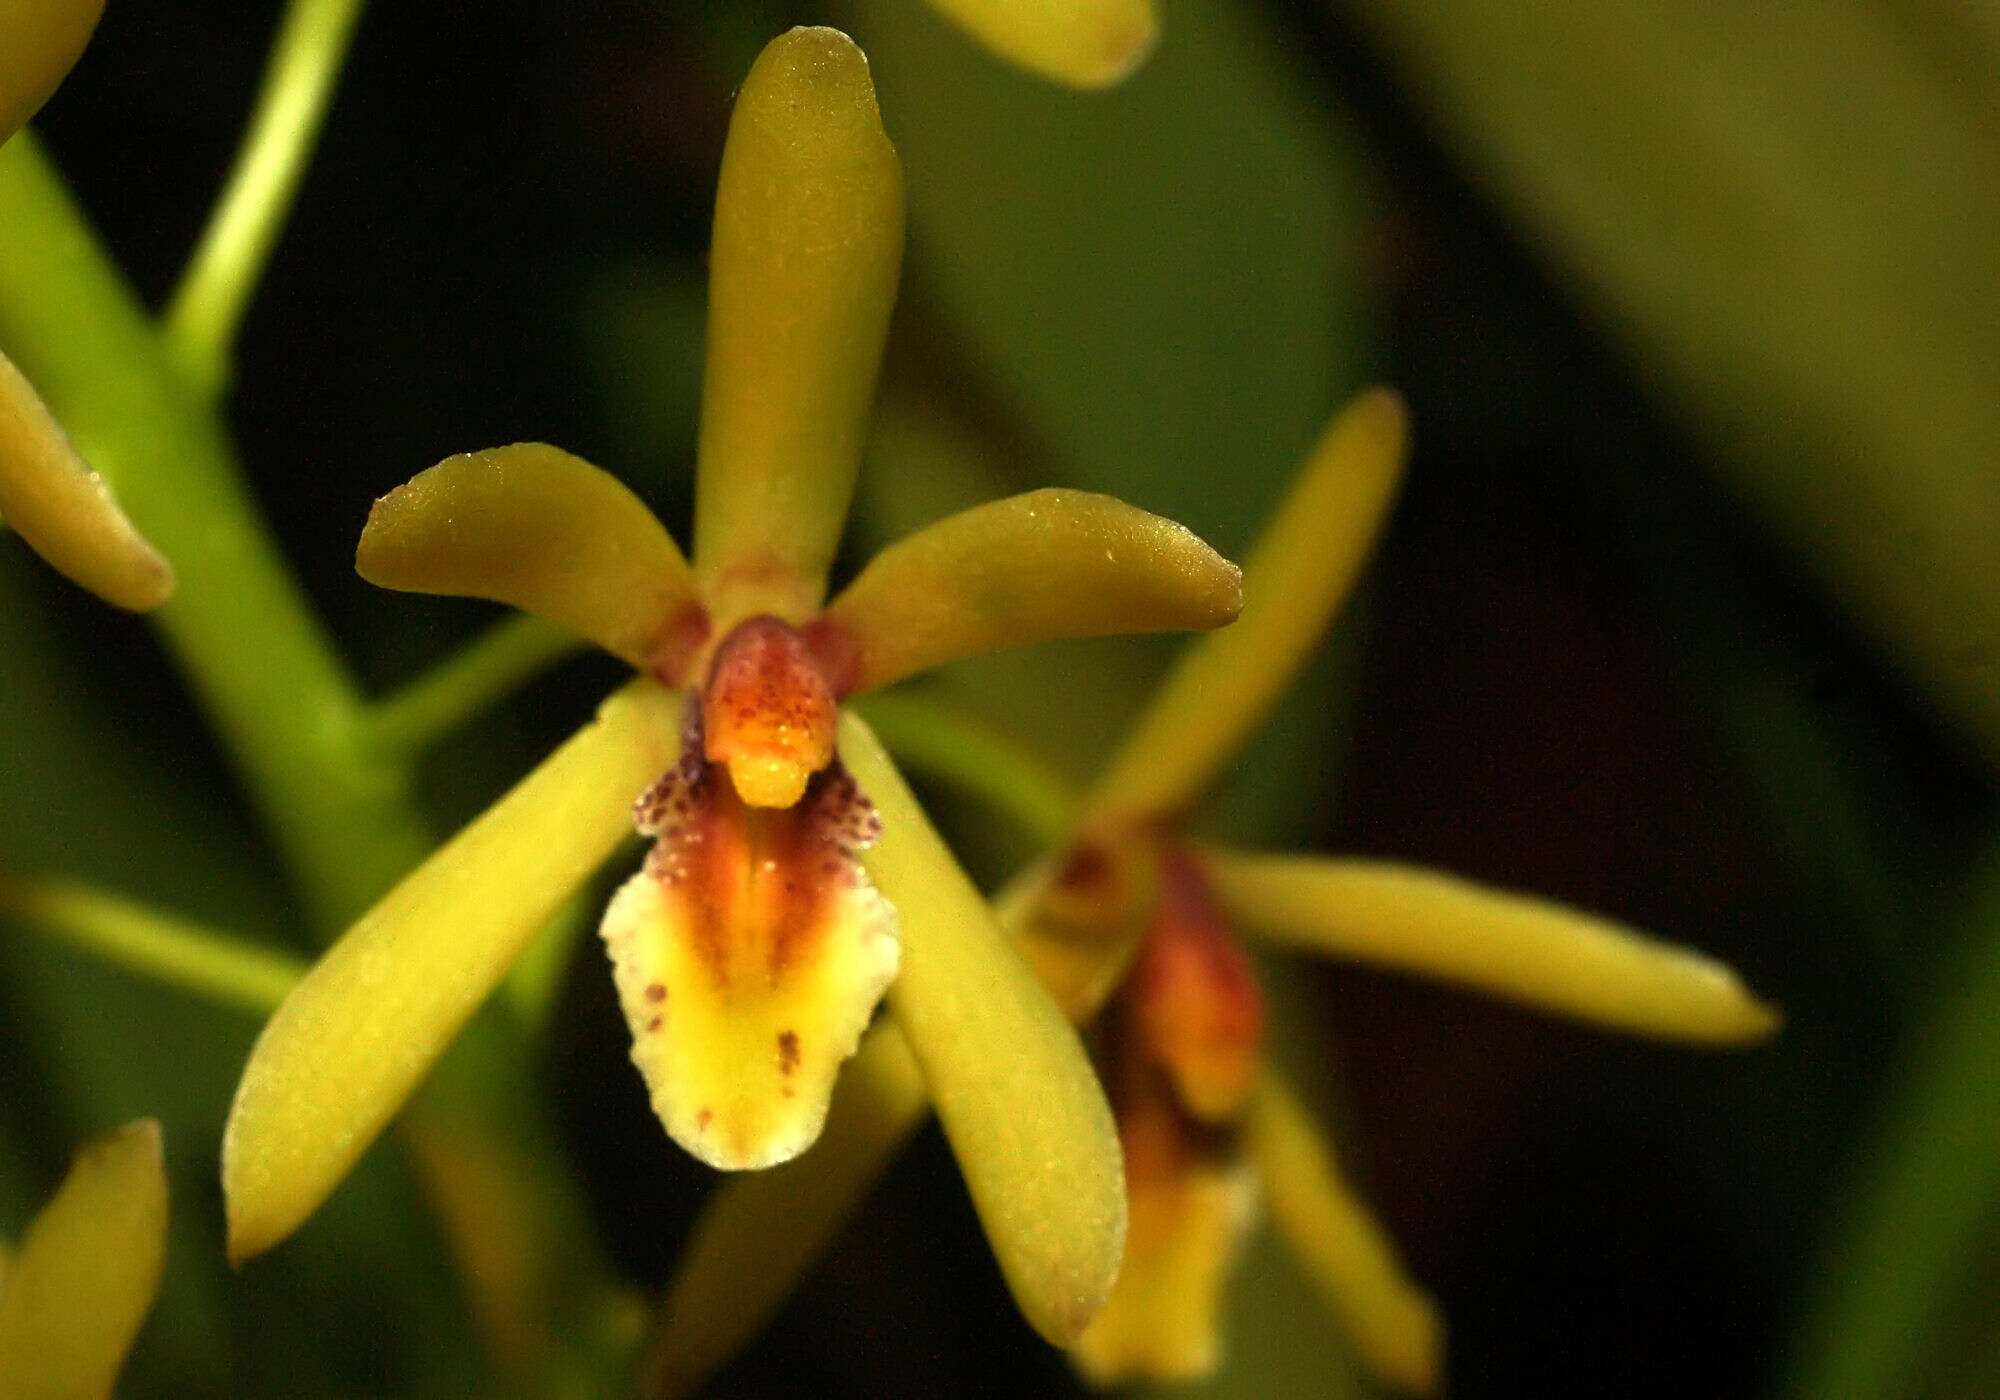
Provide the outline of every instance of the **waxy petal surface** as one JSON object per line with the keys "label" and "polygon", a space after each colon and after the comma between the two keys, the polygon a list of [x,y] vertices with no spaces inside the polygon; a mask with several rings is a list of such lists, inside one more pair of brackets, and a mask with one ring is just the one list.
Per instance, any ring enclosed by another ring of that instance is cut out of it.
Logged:
{"label": "waxy petal surface", "polygon": [[862,861],[898,913],[903,946],[903,968],[889,992],[889,1003],[922,1068],[930,1094],[1001,1268],[1028,1322],[1057,1346],[1073,1343],[1107,1297],[1124,1247],[1126,1207],[1120,1152],[1108,1105],[1075,1033],[1017,955],[1007,947],[985,902],[958,866],[872,732],[852,712],[843,716],[839,746],[844,761],[880,811],[884,834]]}
{"label": "waxy petal surface", "polygon": [[0,142],[4,142],[34,116],[79,59],[103,11],[103,0],[10,0],[0,7]]}
{"label": "waxy petal surface", "polygon": [[656,1400],[673,1400],[693,1393],[768,1320],[819,1256],[869,1187],[925,1121],[929,1107],[918,1065],[892,1019],[871,1031],[839,1077],[821,1137],[808,1155],[770,1170],[734,1176],[712,1193],[682,1255],[665,1299],[647,1365],[648,1393]]}
{"label": "waxy petal surface", "polygon": [[800,623],[818,605],[851,495],[902,258],[904,213],[901,165],[882,127],[865,55],[845,35],[827,28],[798,28],[767,45],[738,93],[722,161],[710,257],[707,359],[698,454],[694,556],[703,591],[722,628],[758,612]]}
{"label": "waxy petal surface", "polygon": [[1245,565],[1243,614],[1233,626],[1197,642],[1176,664],[1088,800],[1094,815],[1127,819],[1174,813],[1186,807],[1228,760],[1287,686],[1303,657],[1316,645],[1361,570],[1400,480],[1407,438],[1407,415],[1399,397],[1384,388],[1363,393],[1332,421]]}
{"label": "waxy petal surface", "polygon": [[1056,639],[1219,627],[1235,618],[1242,604],[1241,573],[1186,528],[1102,494],[1049,488],[976,507],[931,525],[883,550],[830,605],[812,633],[825,646],[830,674],[843,695],[869,690],[962,657]]}
{"label": "waxy petal surface", "polygon": [[1042,76],[1079,88],[1096,89],[1119,83],[1143,63],[1159,40],[1155,0],[929,0],[933,8],[971,33],[994,52]]}
{"label": "waxy petal surface", "polygon": [[[108,602],[131,611],[146,611],[165,603],[174,590],[174,575],[169,565],[136,530],[116,503],[106,483],[83,461],[29,383],[6,357],[0,354],[0,517],[55,569]],[[0,55],[5,55],[9,20],[0,16]]]}
{"label": "waxy petal surface", "polygon": [[1262,933],[1297,948],[1429,976],[1618,1030],[1680,1041],[1728,1045],[1755,1041],[1777,1029],[1778,1014],[1749,994],[1732,970],[1695,950],[1658,941],[1617,924],[1537,897],[1501,891],[1429,869],[1368,860],[1249,855],[1207,850],[1202,861],[1226,905],[1247,932]]}
{"label": "waxy petal surface", "polygon": [[1437,1392],[1443,1375],[1443,1328],[1432,1300],[1407,1277],[1391,1243],[1374,1216],[1341,1175],[1327,1143],[1290,1090],[1277,1077],[1266,1072],[1253,1099],[1248,1137],[1269,1212],[1278,1232],[1351,1337],[1361,1358],[1387,1381],[1407,1392],[1428,1396]]}
{"label": "waxy petal surface", "polygon": [[629,836],[633,797],[679,759],[680,703],[677,695],[644,681],[631,683],[608,699],[593,721],[402,881],[343,935],[287,998],[260,1035],[239,1086],[221,1149],[231,1258],[240,1262],[285,1238],[327,1197],[409,1096],[443,1049],[564,901]]}
{"label": "waxy petal surface", "polygon": [[567,627],[647,673],[686,655],[701,638],[703,623],[689,565],[662,525],[638,497],[610,474],[558,448],[541,443],[523,443],[448,457],[374,503],[357,550],[356,569],[368,582],[397,590],[482,598],[513,605]]}
{"label": "waxy petal surface", "polygon": [[725,1170],[761,1169],[789,1160],[810,1147],[819,1135],[837,1072],[851,1054],[898,965],[895,915],[853,858],[875,836],[875,816],[842,769],[828,771],[795,808],[759,809],[743,803],[722,773],[689,761],[641,801],[642,827],[660,834],[655,850],[607,908],[602,930],[639,1067],[657,1113],[673,1140],[707,1164]]}
{"label": "waxy petal surface", "polygon": [[159,1124],[145,1119],[103,1136],[80,1150],[56,1195],[36,1217],[0,1282],[0,1388],[10,1400],[101,1400],[110,1395],[127,1352],[151,1308],[165,1259],[168,1201]]}

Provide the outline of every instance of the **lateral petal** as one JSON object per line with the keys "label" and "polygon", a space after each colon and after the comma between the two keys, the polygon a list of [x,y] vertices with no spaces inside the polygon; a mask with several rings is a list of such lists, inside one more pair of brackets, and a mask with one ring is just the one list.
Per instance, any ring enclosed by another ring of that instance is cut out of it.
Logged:
{"label": "lateral petal", "polygon": [[1436,1394],[1443,1380],[1443,1325],[1430,1298],[1408,1278],[1386,1233],[1340,1173],[1328,1143],[1282,1080],[1266,1071],[1253,1098],[1247,1136],[1270,1214],[1279,1234],[1354,1341],[1358,1354],[1377,1374],[1401,1390],[1418,1395]]}
{"label": "lateral petal", "polygon": [[558,908],[629,833],[632,796],[678,758],[679,698],[644,680],[615,692],[590,723],[395,887],[322,957],[274,1014],[252,1049],[221,1144],[231,1260],[240,1262],[283,1240],[326,1198],[405,1101],[442,1050]]}
{"label": "lateral petal", "polygon": [[75,64],[102,14],[103,0],[12,0],[0,8],[0,142],[4,142],[34,116]]}
{"label": "lateral petal", "polygon": [[778,809],[750,807],[717,769],[694,758],[641,801],[645,824],[659,832],[657,847],[608,907],[601,929],[633,1042],[632,1057],[648,1086],[653,1107],[673,1139],[698,1158],[723,1171],[765,1168],[789,1160],[811,1146],[820,1133],[837,1072],[856,1046],[897,966],[896,911],[878,894],[853,856],[877,830],[872,810],[838,766],[822,775],[798,805]]}
{"label": "lateral petal", "polygon": [[923,1070],[925,1081],[1003,1273],[1030,1324],[1057,1346],[1072,1343],[1101,1306],[1116,1275],[1125,1237],[1126,1208],[1120,1152],[1108,1105],[1075,1033],[1017,955],[1007,947],[988,907],[954,860],[872,732],[851,711],[843,716],[839,746],[843,759],[880,810],[884,834],[862,861],[899,913],[904,965],[889,993],[889,1003]]}
{"label": "lateral petal", "polygon": [[[81,458],[32,387],[5,355],[0,353],[0,517],[58,572],[114,605],[131,611],[147,611],[162,605],[174,591],[174,575],[169,565],[134,527],[117,504],[107,484]],[[0,40],[8,23],[0,17]]]}
{"label": "lateral petal", "polygon": [[1730,968],[1692,949],[1655,940],[1617,924],[1537,897],[1501,891],[1429,869],[1370,860],[1240,854],[1205,848],[1202,859],[1225,904],[1244,927],[1293,947],[1426,975],[1614,1029],[1667,1039],[1721,1045],[1751,1043],[1774,1032],[1779,1015],[1748,992]]}
{"label": "lateral petal", "polygon": [[1243,616],[1232,626],[1196,642],[1177,662],[1087,800],[1094,817],[1132,819],[1177,812],[1188,805],[1254,729],[1290,681],[1304,655],[1318,642],[1363,566],[1400,480],[1407,438],[1407,415],[1399,396],[1380,387],[1360,395],[1333,419],[1245,563]]}
{"label": "lateral petal", "polygon": [[707,355],[698,455],[694,556],[703,591],[723,628],[762,611],[796,624],[817,607],[849,503],[900,269],[904,228],[902,168],[882,125],[865,55],[846,35],[827,28],[795,28],[767,45],[739,90],[722,159],[711,244]]}
{"label": "lateral petal", "polygon": [[1115,85],[1139,68],[1159,40],[1155,0],[929,0],[933,8],[956,23],[997,54],[1041,76],[1079,88],[1094,89]]}
{"label": "lateral petal", "polygon": [[164,1264],[168,1206],[159,1123],[144,1119],[102,1136],[80,1150],[56,1195],[34,1220],[0,1283],[0,1377],[11,1400],[96,1400],[110,1395],[126,1354],[152,1306]]}
{"label": "lateral petal", "polygon": [[1242,604],[1241,573],[1185,527],[1101,494],[1048,488],[975,507],[940,521],[884,549],[829,606],[810,631],[828,655],[828,668],[842,694],[863,692],[960,658],[1057,639],[1221,627],[1235,618]]}
{"label": "lateral petal", "polygon": [[612,475],[554,446],[523,443],[448,457],[375,502],[357,548],[356,569],[368,582],[397,590],[484,598],[522,608],[575,631],[641,670],[680,682],[674,663],[683,662],[706,630],[689,566],[672,539],[645,504]]}

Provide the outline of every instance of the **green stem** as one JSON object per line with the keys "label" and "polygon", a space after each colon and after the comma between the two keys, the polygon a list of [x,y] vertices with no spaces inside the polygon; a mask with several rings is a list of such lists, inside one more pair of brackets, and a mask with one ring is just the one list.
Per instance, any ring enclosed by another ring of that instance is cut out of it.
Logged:
{"label": "green stem", "polygon": [[855,706],[898,760],[912,770],[962,788],[995,806],[1041,844],[1053,846],[1069,837],[1079,808],[1076,790],[1058,772],[1007,735],[944,702],[911,693],[887,693],[868,696]]}
{"label": "green stem", "polygon": [[500,621],[475,640],[400,691],[372,705],[364,717],[367,741],[376,751],[400,758],[423,753],[449,732],[547,667],[580,651],[585,643],[576,635],[540,618],[520,613]]}
{"label": "green stem", "polygon": [[288,213],[321,128],[361,12],[364,0],[292,0],[279,31],[251,121],[230,177],[163,318],[168,352],[191,382],[207,395],[218,396],[230,379],[231,346],[250,297]]}
{"label": "green stem", "polygon": [[1858,1184],[1834,1233],[1834,1245],[1811,1277],[1824,1281],[1808,1305],[1791,1361],[1783,1370],[1786,1393],[1800,1397],[1909,1395],[1921,1392],[1927,1345],[1948,1313],[1951,1290],[1969,1285],[1982,1228],[1990,1224],[2000,1185],[2000,844],[1995,845],[1966,904],[1961,948],[1939,983],[1931,1016],[1918,1021],[1918,1038],[1894,1105],[1867,1148]]}
{"label": "green stem", "polygon": [[15,880],[0,876],[0,911],[128,970],[231,1007],[262,1015],[273,1011],[306,970],[302,961],[78,882],[57,880]]}

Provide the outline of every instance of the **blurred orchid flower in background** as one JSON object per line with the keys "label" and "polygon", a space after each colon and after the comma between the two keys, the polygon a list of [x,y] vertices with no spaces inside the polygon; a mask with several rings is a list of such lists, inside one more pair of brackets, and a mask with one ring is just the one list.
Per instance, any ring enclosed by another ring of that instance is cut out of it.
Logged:
{"label": "blurred orchid flower in background", "polygon": [[797,29],[768,45],[737,96],[716,204],[693,564],[636,496],[606,473],[548,445],[522,444],[448,459],[376,503],[357,553],[362,575],[384,586],[506,601],[572,628],[641,671],[587,727],[366,914],[278,1009],[246,1066],[223,1147],[232,1257],[257,1254],[294,1229],[335,1186],[531,938],[636,824],[654,850],[609,906],[602,926],[639,1066],[667,1132],[717,1168],[763,1168],[798,1155],[818,1137],[836,1075],[885,991],[907,1030],[1006,1274],[1031,1321],[1054,1341],[1072,1341],[1103,1300],[1123,1242],[1124,1198],[1112,1120],[1075,1035],[1013,952],[873,737],[839,702],[919,671],[981,652],[1057,638],[1219,626],[1240,609],[1240,573],[1183,527],[1088,492],[1038,491],[960,513],[889,547],[824,606],[825,582],[852,490],[903,246],[901,177],[861,51],[835,30]]}
{"label": "blurred orchid flower in background", "polygon": [[1077,88],[1094,89],[1118,84],[1143,64],[1159,39],[1155,0],[928,0],[932,8],[967,31],[995,53],[1039,75]]}
{"label": "blurred orchid flower in background", "polygon": [[[52,567],[105,600],[130,611],[148,611],[163,604],[172,594],[175,577],[167,563],[130,523],[103,480],[84,461],[28,381],[0,349],[0,518]],[[42,107],[80,56],[102,12],[102,1],[29,0],[0,7],[0,144],[11,138]]]}
{"label": "blurred orchid flower in background", "polygon": [[126,1355],[153,1304],[165,1259],[168,1203],[159,1123],[144,1119],[109,1133],[80,1149],[62,1186],[32,1222],[11,1259],[0,1252],[0,1392],[13,1400],[101,1400],[111,1394]]}
{"label": "blurred orchid flower in background", "polygon": [[[1093,1041],[1120,1125],[1130,1194],[1130,1230],[1122,1272],[1109,1302],[1073,1348],[1080,1369],[1094,1382],[1191,1377],[1213,1369],[1221,1353],[1216,1311],[1259,1199],[1369,1366],[1398,1388],[1427,1394],[1442,1381],[1442,1327],[1428,1298],[1406,1277],[1384,1232],[1340,1172],[1327,1139],[1265,1059],[1260,991],[1233,925],[1291,947],[1417,971],[1610,1027],[1698,1044],[1746,1044],[1772,1032],[1778,1018],[1716,962],[1581,913],[1426,871],[1371,860],[1255,856],[1194,843],[1182,834],[1190,806],[1284,689],[1354,584],[1392,499],[1405,454],[1406,414],[1395,394],[1374,389],[1334,419],[1248,561],[1242,619],[1185,654],[1081,806],[1070,841],[1000,895],[998,915],[1065,1014],[1080,1025],[1097,1020]],[[891,1023],[870,1039],[833,1108],[823,1166],[810,1187],[782,1172],[726,1186],[710,1204],[664,1306],[651,1369],[657,1394],[687,1394],[758,1327],[875,1174],[922,1120],[923,1088]],[[743,1256],[764,1261],[755,1281],[728,1278]]]}

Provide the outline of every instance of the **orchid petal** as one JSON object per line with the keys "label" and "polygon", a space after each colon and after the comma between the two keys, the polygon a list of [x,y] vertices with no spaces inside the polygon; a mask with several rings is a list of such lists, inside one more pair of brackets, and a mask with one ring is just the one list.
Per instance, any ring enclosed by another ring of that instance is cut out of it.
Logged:
{"label": "orchid petal", "polygon": [[0,7],[0,142],[4,142],[34,116],[75,64],[91,36],[103,10],[103,0],[13,0]]}
{"label": "orchid petal", "polygon": [[1393,392],[1377,388],[1361,395],[1337,416],[1317,444],[1280,509],[1249,556],[1244,575],[1244,606],[1240,621],[1191,647],[1176,664],[1094,791],[1089,804],[1097,815],[1130,818],[1173,813],[1189,804],[1265,714],[1324,631],[1358,575],[1387,511],[1402,470],[1407,431],[1405,408]]}
{"label": "orchid petal", "polygon": [[959,658],[1056,639],[1220,627],[1236,617],[1242,602],[1241,573],[1186,528],[1101,494],[1049,488],[975,507],[925,528],[883,550],[829,606],[813,633],[828,649],[831,673],[842,693],[864,692]]}
{"label": "orchid petal", "polygon": [[744,616],[767,612],[797,624],[818,605],[851,495],[900,268],[904,219],[901,167],[881,124],[866,58],[847,36],[828,28],[797,28],[766,46],[739,91],[723,156],[711,246],[707,362],[698,453],[695,555],[702,591],[725,628]]}
{"label": "orchid petal", "polygon": [[923,1070],[927,1087],[1004,1275],[1030,1325],[1058,1346],[1073,1342],[1101,1306],[1116,1275],[1125,1237],[1126,1205],[1119,1147],[1111,1114],[1077,1036],[1018,956],[1007,947],[988,907],[954,860],[872,732],[851,712],[843,717],[839,747],[844,761],[880,811],[884,833],[862,862],[898,911],[903,948],[902,970],[889,992],[889,1003]]}
{"label": "orchid petal", "polygon": [[1289,946],[1442,979],[1614,1029],[1667,1039],[1723,1045],[1756,1041],[1776,1030],[1779,1015],[1748,992],[1729,968],[1693,950],[1654,940],[1627,928],[1540,898],[1495,889],[1420,867],[1368,860],[1251,855],[1208,850],[1203,862],[1225,904],[1248,932],[1260,932]]}
{"label": "orchid petal", "polygon": [[810,1148],[821,1131],[837,1072],[854,1050],[898,964],[896,915],[853,859],[877,832],[875,813],[842,770],[831,770],[794,807],[751,808],[716,770],[692,757],[641,801],[642,827],[660,837],[643,868],[620,889],[604,916],[603,933],[639,1067],[661,1122],[677,1143],[709,1165],[726,1170],[768,1168]]}
{"label": "orchid petal", "polygon": [[110,1395],[127,1352],[151,1308],[165,1259],[168,1202],[159,1124],[145,1119],[107,1134],[80,1150],[56,1195],[36,1217],[0,1282],[0,1379],[10,1400],[97,1400]]}
{"label": "orchid petal", "polygon": [[372,584],[404,591],[484,598],[516,606],[577,632],[644,672],[671,671],[704,627],[691,572],[678,547],[645,504],[612,475],[556,447],[524,443],[449,457],[375,502],[357,549],[356,570]]}
{"label": "orchid petal", "polygon": [[331,1193],[523,949],[581,883],[628,835],[634,796],[678,758],[679,697],[648,682],[635,682],[609,698],[595,719],[394,888],[329,950],[288,997],[263,1030],[242,1076],[223,1141],[222,1166],[231,1259],[241,1262],[285,1238]]}
{"label": "orchid petal", "polygon": [[1095,89],[1115,85],[1143,64],[1159,40],[1155,0],[929,0],[933,8],[962,27],[997,54],[1037,74],[1078,88]]}
{"label": "orchid petal", "polygon": [[[86,465],[28,382],[5,356],[0,354],[0,517],[55,569],[108,602],[131,611],[147,611],[162,605],[173,593],[174,575],[168,564],[138,532],[117,505],[105,481]],[[4,51],[5,20],[0,18],[0,51]]]}
{"label": "orchid petal", "polygon": [[1327,1141],[1283,1081],[1266,1072],[1253,1098],[1247,1136],[1276,1230],[1351,1337],[1361,1358],[1383,1378],[1405,1392],[1435,1395],[1442,1381],[1442,1323],[1430,1298],[1408,1278],[1382,1226],[1341,1175]]}
{"label": "orchid petal", "polygon": [[660,1311],[661,1322],[649,1352],[647,1393],[657,1400],[673,1400],[691,1394],[761,1328],[823,1252],[865,1192],[926,1119],[929,1107],[918,1065],[894,1021],[885,1021],[869,1034],[841,1074],[820,1138],[809,1155],[769,1170],[731,1177],[709,1199],[682,1256]]}

